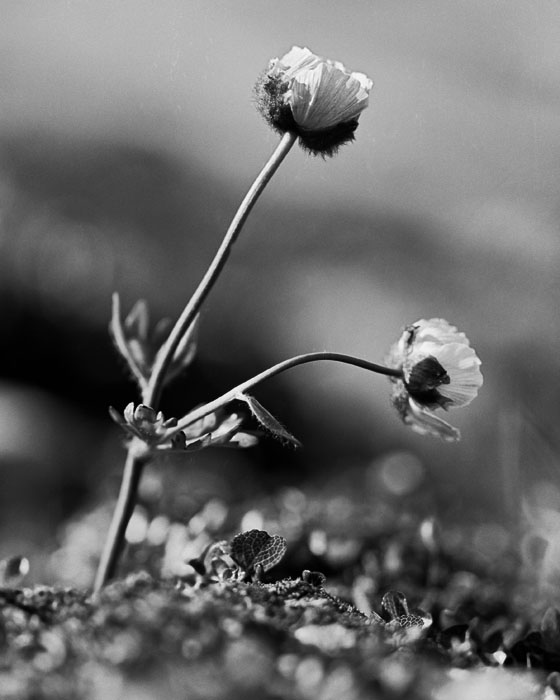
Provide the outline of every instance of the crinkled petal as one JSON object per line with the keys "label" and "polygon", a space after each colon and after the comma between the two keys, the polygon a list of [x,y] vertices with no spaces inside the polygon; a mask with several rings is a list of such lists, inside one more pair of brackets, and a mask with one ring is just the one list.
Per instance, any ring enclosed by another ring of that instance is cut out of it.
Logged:
{"label": "crinkled petal", "polygon": [[456,342],[460,342],[469,345],[469,342],[465,334],[461,332],[454,326],[449,323],[445,320],[440,318],[434,318],[430,319],[422,319],[417,322],[412,324],[415,330],[414,341],[416,345],[425,342],[434,342],[441,344]]}
{"label": "crinkled petal", "polygon": [[411,429],[420,434],[432,436],[450,442],[454,442],[460,440],[460,431],[418,403],[414,399],[408,398],[408,410],[403,416],[404,422],[411,427]]}
{"label": "crinkled petal", "polygon": [[422,319],[406,328],[398,341],[391,348],[388,359],[389,366],[402,370],[402,380],[391,379],[394,385],[393,403],[403,421],[417,432],[436,436],[449,441],[459,440],[459,431],[431,412],[439,408],[447,409],[467,405],[476,397],[484,379],[480,369],[481,362],[465,335],[442,318]]}
{"label": "crinkled petal", "polygon": [[347,70],[342,63],[322,58],[312,53],[309,49],[294,46],[287,54],[270,62],[269,75],[277,77],[288,87],[285,93],[286,104],[290,105],[296,123],[303,129],[310,131],[323,131],[357,118],[368,105],[368,95],[374,83],[363,73],[353,73]]}
{"label": "crinkled petal", "polygon": [[294,46],[289,52],[282,57],[272,61],[274,73],[281,74],[284,79],[289,80],[293,78],[299,71],[310,68],[320,63],[320,59],[308,49],[306,47],[302,48]]}
{"label": "crinkled petal", "polygon": [[293,81],[290,90],[286,97],[292,108],[292,112],[296,122],[301,128],[311,131],[328,129],[356,118],[368,105],[368,91],[354,75],[346,72],[329,63],[323,62],[318,65],[300,72]]}

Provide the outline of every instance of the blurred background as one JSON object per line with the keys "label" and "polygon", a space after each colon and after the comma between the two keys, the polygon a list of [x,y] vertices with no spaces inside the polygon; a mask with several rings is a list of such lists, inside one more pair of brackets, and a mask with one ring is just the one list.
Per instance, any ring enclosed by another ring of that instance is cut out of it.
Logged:
{"label": "blurred background", "polygon": [[472,406],[448,418],[463,431],[463,442],[451,446],[412,434],[391,411],[387,381],[350,367],[324,364],[295,369],[259,388],[258,397],[305,445],[297,453],[270,441],[248,452],[217,451],[188,457],[182,464],[163,465],[185,491],[185,518],[197,508],[192,491],[236,500],[267,489],[376,468],[390,456],[405,476],[388,487],[406,491],[422,480],[441,519],[472,521],[489,517],[509,525],[526,519],[537,532],[556,533],[560,508],[559,460],[560,376],[559,336],[560,6],[556,1],[356,0],[346,3],[249,0],[74,1],[4,0],[0,38],[0,556],[31,553],[37,561],[55,546],[62,524],[77,513],[116,494],[124,451],[106,406],[121,408],[138,397],[107,337],[111,292],[119,290],[126,310],[139,298],[146,298],[155,317],[176,315],[200,279],[241,199],[278,140],[253,107],[252,87],[269,60],[298,44],[369,75],[375,82],[369,108],[361,117],[356,141],[327,162],[293,150],[257,205],[203,314],[198,358],[190,371],[164,398],[162,409],[171,416],[290,355],[328,349],[380,361],[404,325],[423,317],[443,316],[467,333],[483,362],[484,388]]}

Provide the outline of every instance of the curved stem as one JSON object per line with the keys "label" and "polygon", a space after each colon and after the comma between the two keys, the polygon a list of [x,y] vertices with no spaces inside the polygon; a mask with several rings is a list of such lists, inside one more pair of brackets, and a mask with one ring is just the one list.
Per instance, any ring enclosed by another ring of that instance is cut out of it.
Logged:
{"label": "curved stem", "polygon": [[218,398],[192,411],[181,419],[175,427],[167,433],[166,439],[191,424],[233,400],[239,395],[249,390],[263,381],[298,365],[319,361],[333,361],[351,365],[390,377],[402,378],[402,370],[387,367],[346,354],[330,352],[314,352],[293,357],[278,363],[242,383]]}
{"label": "curved stem", "polygon": [[226,262],[232,247],[256,201],[267,184],[295,142],[297,136],[290,132],[286,132],[275,150],[247,193],[234,217],[216,254],[195,292],[186,306],[156,358],[148,385],[143,395],[143,402],[155,408],[157,405],[166,370],[183,335],[188,330],[203,302],[215,283]]}
{"label": "curved stem", "polygon": [[118,560],[123,546],[126,529],[135,504],[135,498],[143,467],[146,461],[146,457],[139,457],[134,447],[134,440],[129,448],[124,468],[120,490],[105,544],[96,574],[93,591],[93,595],[97,596],[107,581],[113,578]]}

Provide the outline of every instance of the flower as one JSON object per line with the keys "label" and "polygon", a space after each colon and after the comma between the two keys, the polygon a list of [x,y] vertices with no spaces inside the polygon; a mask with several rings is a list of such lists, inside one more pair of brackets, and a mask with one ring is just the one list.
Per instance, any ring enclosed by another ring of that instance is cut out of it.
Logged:
{"label": "flower", "polygon": [[427,320],[423,319],[405,328],[400,338],[390,351],[387,364],[402,371],[402,378],[391,378],[394,385],[392,401],[403,421],[418,433],[434,436],[449,441],[457,441],[460,437],[459,431],[433,413],[434,409],[466,406],[475,398],[483,382],[480,366],[481,362],[467,339],[466,335],[443,319],[434,318]]}
{"label": "flower", "polygon": [[271,126],[279,132],[291,131],[297,134],[303,147],[314,154],[333,155],[340,145],[353,140],[359,116],[368,105],[368,97],[373,84],[366,74],[348,71],[342,63],[318,57],[307,48],[293,47],[286,55],[271,61],[267,70],[256,85],[255,92],[259,109]]}

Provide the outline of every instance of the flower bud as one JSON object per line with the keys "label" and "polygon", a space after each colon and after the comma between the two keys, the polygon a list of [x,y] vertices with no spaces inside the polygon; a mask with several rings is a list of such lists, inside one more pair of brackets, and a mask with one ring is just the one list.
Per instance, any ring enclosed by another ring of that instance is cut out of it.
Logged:
{"label": "flower bud", "polygon": [[346,70],[342,63],[318,57],[307,48],[293,47],[287,54],[270,62],[268,69],[256,85],[255,92],[259,109],[271,126],[279,132],[291,131],[299,135],[300,145],[314,154],[333,155],[341,145],[353,140],[359,116],[368,105],[368,99],[373,83],[365,74]]}

